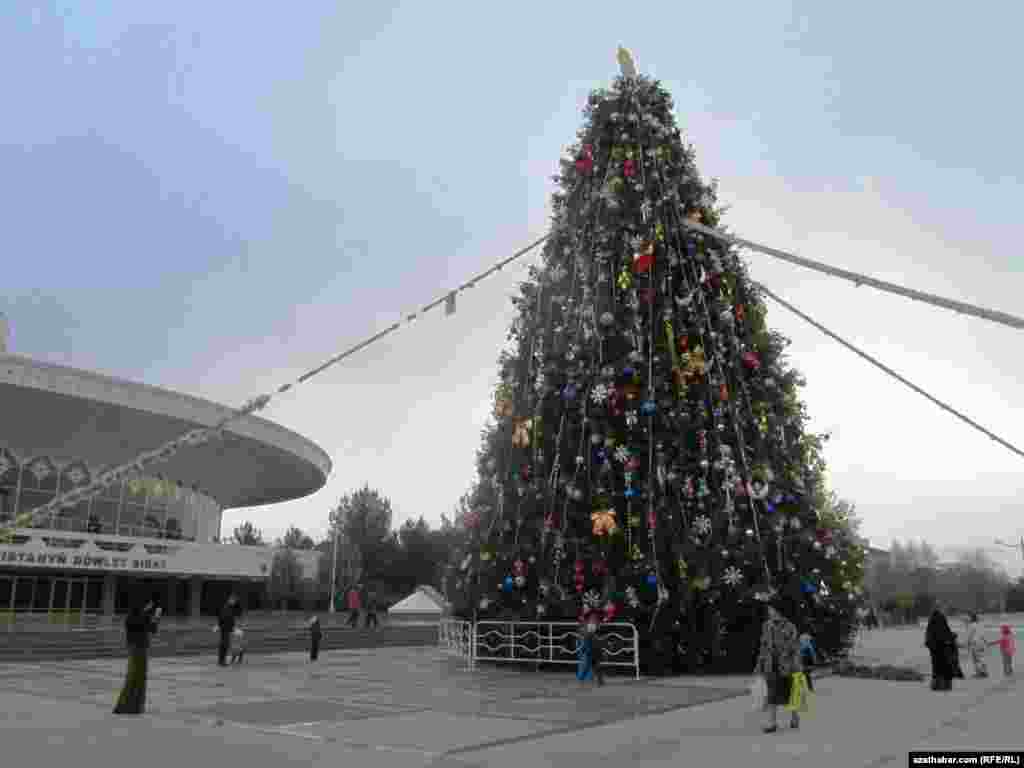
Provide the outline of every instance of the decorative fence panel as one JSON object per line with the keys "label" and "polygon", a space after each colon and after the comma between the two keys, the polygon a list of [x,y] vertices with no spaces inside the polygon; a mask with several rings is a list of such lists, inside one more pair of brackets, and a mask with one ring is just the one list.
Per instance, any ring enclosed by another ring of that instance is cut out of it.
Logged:
{"label": "decorative fence panel", "polygon": [[474,627],[472,622],[446,618],[442,618],[439,625],[439,647],[443,652],[466,659],[468,665],[472,668],[473,658],[473,637]]}
{"label": "decorative fence panel", "polygon": [[[573,665],[577,663],[581,637],[580,626],[574,622],[529,622],[485,621],[473,622],[445,619],[441,622],[439,641],[442,650],[467,659],[469,669],[475,669],[477,660],[512,663],[559,664]],[[603,644],[602,665],[606,667],[625,667],[633,669],[635,678],[639,680],[639,638],[635,626],[625,622],[599,625],[598,632]]]}

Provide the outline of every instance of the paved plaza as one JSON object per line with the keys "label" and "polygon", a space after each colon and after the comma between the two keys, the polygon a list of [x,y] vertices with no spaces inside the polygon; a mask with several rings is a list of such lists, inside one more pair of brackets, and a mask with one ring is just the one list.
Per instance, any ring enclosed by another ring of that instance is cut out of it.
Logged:
{"label": "paved plaza", "polygon": [[[300,654],[253,656],[245,666],[223,669],[204,657],[164,658],[151,661],[148,715],[116,718],[110,712],[124,673],[124,660],[106,660],[0,665],[0,733],[4,758],[55,764],[84,759],[90,764],[123,764],[126,759],[141,759],[150,768],[228,761],[249,768],[290,765],[474,768],[481,766],[722,765],[905,766],[907,750],[918,748],[1020,748],[1021,697],[1014,681],[960,681],[952,693],[939,695],[920,683],[897,683],[829,677],[818,680],[815,710],[800,730],[764,735],[746,697],[747,677],[683,678],[639,681],[613,676],[604,688],[580,687],[569,668],[561,672],[486,668],[470,673],[461,662],[428,648],[329,651],[313,666]],[[888,662],[925,662],[921,631],[889,630],[865,636],[858,654]]]}

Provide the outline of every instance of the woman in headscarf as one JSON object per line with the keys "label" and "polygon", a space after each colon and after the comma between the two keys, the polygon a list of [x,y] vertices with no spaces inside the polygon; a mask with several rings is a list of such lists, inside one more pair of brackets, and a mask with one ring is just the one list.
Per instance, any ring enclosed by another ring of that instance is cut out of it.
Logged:
{"label": "woman in headscarf", "polygon": [[925,644],[930,653],[932,670],[932,689],[939,691],[950,691],[952,686],[952,680],[956,674],[955,657],[958,653],[956,645],[956,637],[949,626],[947,618],[940,608],[936,606],[931,615],[926,629]]}
{"label": "woman in headscarf", "polygon": [[126,646],[130,649],[125,682],[115,707],[114,714],[143,714],[145,709],[146,690],[150,636],[156,630],[151,611],[137,605],[132,608],[125,621]]}
{"label": "woman in headscarf", "polygon": [[966,643],[974,669],[974,677],[980,679],[988,677],[986,654],[989,647],[977,613],[971,613],[968,618]]}
{"label": "woman in headscarf", "polygon": [[[802,671],[799,636],[796,626],[779,611],[780,604],[767,604],[765,608],[765,619],[762,625],[759,656],[757,662],[757,671],[764,677],[767,693],[763,706],[768,716],[768,723],[763,727],[764,733],[772,733],[778,730],[777,711],[778,706],[786,706],[790,697],[793,675]],[[790,726],[795,729],[799,727],[799,714],[793,711]]]}

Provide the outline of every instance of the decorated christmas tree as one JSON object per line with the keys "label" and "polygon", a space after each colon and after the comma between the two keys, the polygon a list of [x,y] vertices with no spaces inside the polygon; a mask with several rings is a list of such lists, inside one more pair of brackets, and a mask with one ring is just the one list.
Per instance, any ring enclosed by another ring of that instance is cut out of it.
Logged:
{"label": "decorated christmas tree", "polygon": [[856,604],[862,555],[848,523],[831,514],[820,451],[823,439],[805,431],[807,415],[796,394],[803,381],[783,357],[788,341],[765,327],[765,304],[740,257],[718,239],[697,233],[688,222],[719,228],[716,185],[703,182],[673,116],[672,98],[658,82],[637,74],[631,55],[620,49],[621,78],[589,96],[582,128],[555,178],[552,231],[539,266],[522,285],[508,351],[501,356],[493,427],[486,433],[478,464],[480,479],[464,522],[472,535],[455,568],[456,612],[470,619],[577,620],[596,612],[605,622],[633,622],[641,632],[647,669],[714,666],[749,670],[757,639],[758,601],[785,600],[794,619],[816,632],[827,650],[840,650]]}

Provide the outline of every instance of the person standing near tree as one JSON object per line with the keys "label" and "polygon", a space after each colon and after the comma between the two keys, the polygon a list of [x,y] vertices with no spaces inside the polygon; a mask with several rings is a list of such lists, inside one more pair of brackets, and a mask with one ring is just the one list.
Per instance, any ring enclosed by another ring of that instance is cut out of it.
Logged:
{"label": "person standing near tree", "polygon": [[309,623],[310,635],[310,661],[313,662],[317,661],[323,634],[321,625],[318,616],[313,616]]}
{"label": "person standing near tree", "polygon": [[988,647],[977,613],[971,613],[968,618],[966,642],[975,672],[974,677],[979,679],[988,677],[987,665],[985,657]]}
{"label": "person standing near tree", "polygon": [[347,624],[349,628],[357,628],[361,604],[360,592],[358,586],[352,586],[348,592],[347,597],[347,607],[349,611],[349,619]]}
{"label": "person standing near tree", "polygon": [[[762,728],[766,734],[778,731],[777,708],[788,704],[794,675],[802,671],[798,628],[780,612],[781,604],[766,604],[764,612],[765,619],[762,626],[757,669],[764,679],[767,693],[764,703],[764,708],[768,716],[768,723]],[[795,710],[791,716],[790,726],[794,729],[799,728],[799,715]]]}
{"label": "person standing near tree", "polygon": [[954,657],[959,654],[956,645],[956,638],[949,626],[948,620],[938,604],[933,610],[926,629],[925,644],[929,651],[931,659],[932,675],[932,690],[939,691],[950,691],[952,687],[952,680],[956,675],[956,666],[954,662]]}
{"label": "person standing near tree", "polygon": [[366,618],[365,625],[368,629],[372,623],[374,629],[378,628],[377,607],[377,600],[376,593],[372,590],[365,593],[365,606]]}

